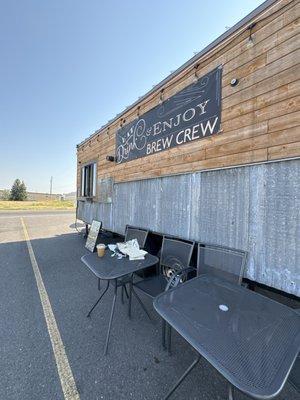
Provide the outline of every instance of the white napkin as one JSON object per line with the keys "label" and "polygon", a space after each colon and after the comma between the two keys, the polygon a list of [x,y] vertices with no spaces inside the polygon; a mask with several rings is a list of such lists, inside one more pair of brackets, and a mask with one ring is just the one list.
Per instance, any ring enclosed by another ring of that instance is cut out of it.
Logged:
{"label": "white napkin", "polygon": [[111,257],[117,256],[118,260],[119,259],[126,257],[125,255],[121,254],[118,250],[118,248],[116,244],[108,244],[108,247],[109,249],[112,253]]}
{"label": "white napkin", "polygon": [[145,259],[145,254],[146,256],[147,252],[139,248],[139,245],[137,239],[132,239],[132,240],[122,243],[117,243],[118,249],[124,254],[129,256],[129,260],[141,260]]}

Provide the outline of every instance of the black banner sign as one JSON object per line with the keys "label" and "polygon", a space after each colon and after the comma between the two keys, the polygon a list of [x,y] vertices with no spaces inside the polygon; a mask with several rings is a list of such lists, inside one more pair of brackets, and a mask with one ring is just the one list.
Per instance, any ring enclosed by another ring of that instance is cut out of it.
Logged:
{"label": "black banner sign", "polygon": [[132,122],[124,126],[118,130],[116,138],[116,153],[117,163],[121,163],[149,155],[218,133],[220,126],[221,104],[221,82],[222,68],[220,66],[198,80],[159,105],[150,110]]}

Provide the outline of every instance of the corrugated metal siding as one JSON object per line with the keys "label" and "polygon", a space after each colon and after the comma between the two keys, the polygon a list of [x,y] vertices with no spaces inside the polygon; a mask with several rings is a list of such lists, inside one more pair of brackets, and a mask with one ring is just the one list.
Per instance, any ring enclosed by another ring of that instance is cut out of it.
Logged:
{"label": "corrugated metal siding", "polygon": [[126,224],[137,225],[161,232],[248,250],[250,254],[245,276],[254,280],[290,293],[300,296],[300,160],[292,160],[230,169],[189,174],[126,183],[114,184],[113,204],[86,203],[78,208],[78,217],[90,223],[93,217],[102,220],[104,227],[120,233],[124,232]]}
{"label": "corrugated metal siding", "polygon": [[101,221],[102,221],[104,227],[108,229],[112,229],[113,224],[112,213],[112,204],[104,203],[95,203],[80,201],[78,201],[77,206],[77,218],[85,222],[90,224],[94,218],[95,219]]}
{"label": "corrugated metal siding", "polygon": [[184,237],[190,237],[190,221],[192,217],[191,210],[191,193],[193,189],[191,183],[191,175],[180,175],[171,177],[161,178],[160,203],[158,206],[157,230],[163,232]]}
{"label": "corrugated metal siding", "polygon": [[[200,175],[201,183],[200,183],[198,207],[194,207],[194,213],[192,214],[191,231],[191,236],[203,241],[215,243],[243,249],[247,249],[248,237],[249,209],[249,168],[237,168],[225,170],[207,172]],[[193,223],[194,219],[197,223]]]}
{"label": "corrugated metal siding", "polygon": [[300,292],[300,160],[251,167],[251,181],[252,185],[250,206],[251,214],[249,229],[250,233],[249,238],[250,261],[248,269],[248,276],[255,280],[299,296]]}

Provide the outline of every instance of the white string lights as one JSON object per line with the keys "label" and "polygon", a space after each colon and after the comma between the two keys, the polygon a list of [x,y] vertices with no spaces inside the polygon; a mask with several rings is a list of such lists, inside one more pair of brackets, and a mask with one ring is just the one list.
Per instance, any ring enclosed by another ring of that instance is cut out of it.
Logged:
{"label": "white string lights", "polygon": [[194,67],[194,75],[193,82],[196,83],[197,83],[199,78],[198,74],[198,70],[197,72],[199,65],[200,64],[196,64]]}
{"label": "white string lights", "polygon": [[160,106],[163,102],[164,100],[164,89],[161,89],[160,93],[159,102]]}
{"label": "white string lights", "polygon": [[254,41],[253,39],[252,32],[253,28],[256,26],[256,23],[251,23],[253,24],[249,25],[248,29],[249,31],[249,35],[248,39],[247,46],[250,47],[254,45]]}

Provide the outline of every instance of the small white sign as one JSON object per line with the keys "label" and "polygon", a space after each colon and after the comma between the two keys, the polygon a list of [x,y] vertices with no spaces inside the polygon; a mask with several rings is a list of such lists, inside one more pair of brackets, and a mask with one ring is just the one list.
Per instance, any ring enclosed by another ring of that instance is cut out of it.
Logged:
{"label": "small white sign", "polygon": [[98,221],[94,220],[93,220],[90,228],[88,237],[86,243],[85,247],[92,252],[94,252],[95,247],[98,237],[101,227],[102,223]]}

